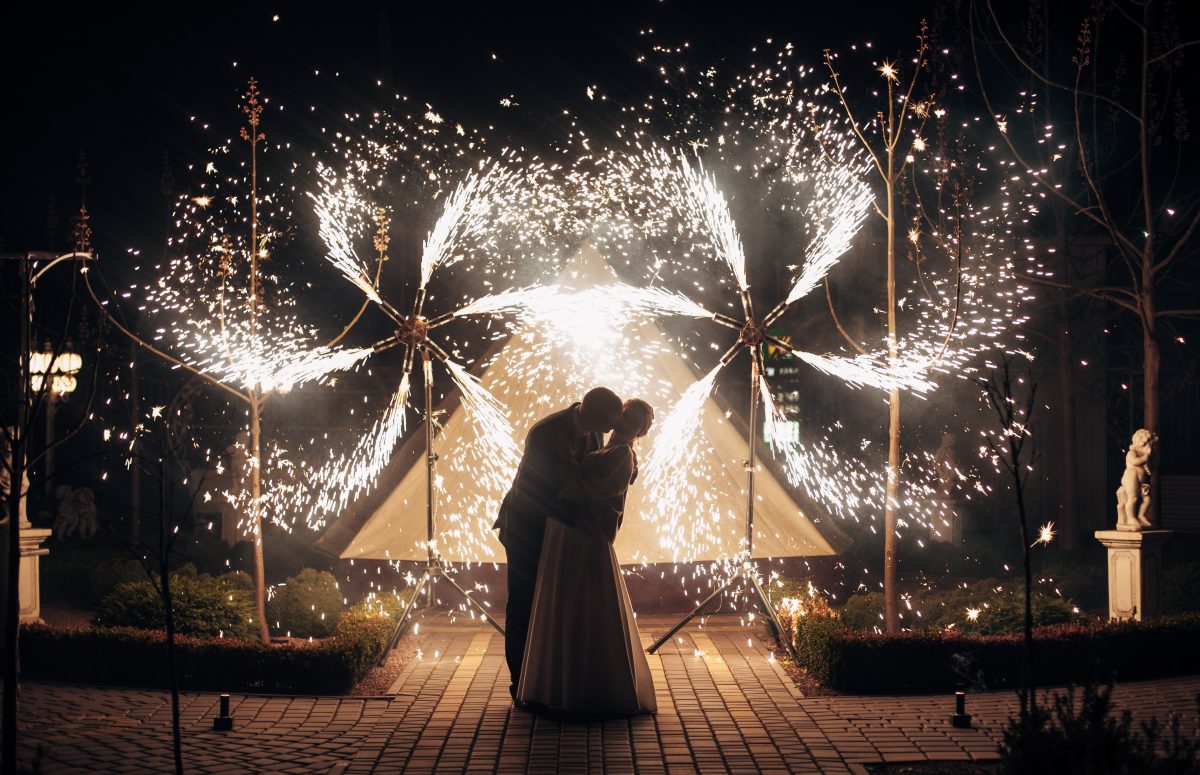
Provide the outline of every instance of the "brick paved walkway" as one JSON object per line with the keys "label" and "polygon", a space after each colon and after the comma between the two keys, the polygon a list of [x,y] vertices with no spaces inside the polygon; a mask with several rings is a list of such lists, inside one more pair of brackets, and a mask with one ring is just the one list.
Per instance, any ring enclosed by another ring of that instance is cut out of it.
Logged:
{"label": "brick paved walkway", "polygon": [[[761,631],[742,629],[732,617],[712,617],[704,629],[690,628],[649,659],[660,702],[657,716],[581,724],[561,723],[511,710],[501,638],[491,630],[436,618],[423,624],[416,643],[421,655],[409,662],[391,690],[394,696],[377,698],[234,696],[231,709],[237,725],[233,733],[212,732],[210,719],[216,714],[217,695],[185,693],[183,700],[185,768],[190,772],[386,773],[391,772],[790,772],[859,772],[866,762],[994,758],[1001,725],[1017,706],[1009,692],[972,695],[969,709],[975,716],[975,729],[957,731],[948,725],[950,697],[803,697],[763,644]],[[22,758],[28,763],[38,743],[45,745],[43,772],[163,773],[171,770],[169,696],[163,692],[27,683],[22,693]],[[1200,724],[1193,699],[1200,688],[1199,675],[1181,679],[1125,684],[1116,689],[1117,702],[1140,716],[1181,712],[1190,731]],[[643,634],[663,631],[667,619],[642,620]]]}

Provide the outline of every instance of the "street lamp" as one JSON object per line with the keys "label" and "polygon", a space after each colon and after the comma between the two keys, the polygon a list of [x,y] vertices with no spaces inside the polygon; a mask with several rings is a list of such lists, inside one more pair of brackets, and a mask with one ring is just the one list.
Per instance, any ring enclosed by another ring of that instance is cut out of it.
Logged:
{"label": "street lamp", "polygon": [[[5,534],[2,566],[4,598],[2,618],[5,635],[4,650],[6,654],[16,654],[15,635],[19,621],[36,621],[40,616],[39,573],[38,560],[49,551],[40,545],[52,532],[48,529],[31,527],[26,518],[27,470],[26,462],[29,444],[29,421],[35,409],[35,396],[52,396],[56,385],[63,391],[73,390],[82,359],[78,354],[64,353],[44,359],[32,348],[32,294],[37,282],[53,267],[65,262],[85,263],[96,259],[91,250],[86,211],[82,209],[76,230],[76,250],[63,254],[47,252],[0,253],[0,262],[11,260],[18,264],[20,276],[20,304],[18,316],[18,389],[15,424],[4,435],[8,448],[3,473],[7,475],[8,483],[3,494],[9,509]],[[4,686],[4,717],[15,716],[16,660],[0,665]],[[34,359],[39,361],[41,377],[35,384]],[[40,391],[48,376],[48,391]]]}
{"label": "street lamp", "polygon": [[66,351],[58,354],[57,359],[50,343],[46,341],[43,351],[30,353],[31,390],[35,392],[42,390],[46,375],[51,376],[48,391],[53,398],[61,398],[75,391],[77,384],[77,375],[82,365],[82,356],[70,351],[69,343]]}
{"label": "street lamp", "polygon": [[51,343],[46,341],[41,352],[32,352],[29,357],[30,381],[30,392],[37,393],[46,388],[46,440],[44,476],[45,497],[48,505],[53,503],[54,440],[55,432],[55,410],[57,402],[69,396],[77,388],[77,375],[82,365],[82,356],[72,351],[70,343],[57,356]]}

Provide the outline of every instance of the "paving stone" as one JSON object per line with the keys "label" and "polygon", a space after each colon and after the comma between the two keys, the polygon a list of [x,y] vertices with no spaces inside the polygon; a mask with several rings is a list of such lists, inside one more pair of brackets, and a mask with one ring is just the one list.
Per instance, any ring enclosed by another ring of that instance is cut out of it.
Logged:
{"label": "paving stone", "polygon": [[[488,627],[434,617],[422,623],[417,641],[424,657],[410,661],[384,698],[234,695],[230,702],[237,729],[223,734],[210,730],[218,702],[215,694],[185,693],[181,698],[184,763],[189,772],[228,773],[253,771],[309,773],[472,772],[688,773],[861,772],[869,761],[995,760],[1002,728],[1018,707],[1011,691],[968,696],[976,728],[961,731],[948,725],[952,697],[805,697],[785,674],[758,627],[744,628],[735,617],[713,616],[686,628],[648,659],[659,705],[657,715],[571,725],[513,710],[501,637]],[[169,771],[172,766],[169,698],[164,692],[25,682],[21,694],[21,759],[31,763],[40,742],[43,773],[132,773]],[[1189,733],[1200,727],[1193,698],[1200,690],[1200,675],[1119,685],[1113,695],[1118,708],[1130,710],[1137,721],[1175,711]],[[642,617],[643,645],[675,622],[667,617]]]}

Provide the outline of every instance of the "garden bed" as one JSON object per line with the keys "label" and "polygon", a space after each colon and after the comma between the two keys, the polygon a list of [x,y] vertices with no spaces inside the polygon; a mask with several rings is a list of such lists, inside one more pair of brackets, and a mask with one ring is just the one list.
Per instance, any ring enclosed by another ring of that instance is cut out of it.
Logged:
{"label": "garden bed", "polygon": [[[959,689],[990,690],[1019,686],[1022,648],[1022,634],[985,635],[927,631],[884,634],[851,630],[833,616],[801,616],[796,620],[795,641],[800,666],[830,689],[853,694],[894,694],[939,692]],[[1147,679],[1198,672],[1200,663],[1200,616],[1192,614],[1143,623],[1071,624],[1036,628],[1034,650],[1036,678],[1041,685]]]}
{"label": "garden bed", "polygon": [[[343,694],[349,692],[373,666],[392,632],[395,620],[385,615],[356,610],[343,616],[332,636],[322,640],[293,639],[268,646],[235,638],[202,638],[183,636],[176,637],[177,674],[181,688],[195,690],[308,694]],[[22,626],[20,644],[22,677],[32,679],[155,687],[167,685],[166,641],[164,632],[127,628],[57,629],[40,625]]]}

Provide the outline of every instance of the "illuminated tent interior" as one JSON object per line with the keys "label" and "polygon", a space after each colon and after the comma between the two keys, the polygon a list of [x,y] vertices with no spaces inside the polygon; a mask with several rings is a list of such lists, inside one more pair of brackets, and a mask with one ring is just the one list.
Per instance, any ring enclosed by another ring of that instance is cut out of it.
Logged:
{"label": "illuminated tent interior", "polygon": [[[479,380],[504,407],[519,447],[530,425],[542,416],[569,405],[594,385],[607,385],[624,398],[641,396],[655,406],[661,419],[697,376],[655,323],[627,319],[600,306],[581,304],[540,324],[520,324],[505,342],[480,360]],[[734,556],[742,549],[745,533],[747,444],[744,424],[714,396],[706,401],[697,442],[702,451],[685,487],[667,503],[651,503],[645,482],[634,483],[629,495],[625,520],[615,545],[623,564],[709,561]],[[502,493],[480,484],[479,468],[494,464],[494,446],[487,444],[460,405],[456,390],[439,408],[441,428],[433,442],[436,455],[436,545],[443,559],[452,562],[504,562],[504,553],[491,528]],[[377,487],[350,507],[318,540],[317,547],[340,558],[419,561],[426,559],[426,473],[423,433],[411,433],[382,473]],[[754,557],[818,556],[836,554],[850,543],[820,506],[780,481],[768,460],[755,475]],[[618,281],[616,274],[595,249],[585,244],[554,281],[559,288],[577,290]],[[639,448],[643,460],[656,439],[654,428]],[[770,456],[760,445],[760,460]]]}

